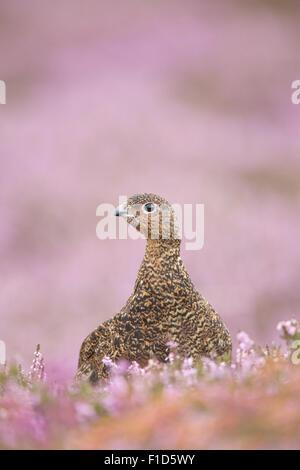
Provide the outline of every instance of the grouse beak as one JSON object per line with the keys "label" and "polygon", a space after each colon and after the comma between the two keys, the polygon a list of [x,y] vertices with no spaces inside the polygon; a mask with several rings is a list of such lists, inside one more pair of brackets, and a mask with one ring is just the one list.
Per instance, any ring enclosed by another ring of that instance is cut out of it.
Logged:
{"label": "grouse beak", "polygon": [[114,214],[116,216],[128,217],[132,217],[132,215],[128,213],[127,208],[126,210],[125,204],[122,204],[116,208]]}

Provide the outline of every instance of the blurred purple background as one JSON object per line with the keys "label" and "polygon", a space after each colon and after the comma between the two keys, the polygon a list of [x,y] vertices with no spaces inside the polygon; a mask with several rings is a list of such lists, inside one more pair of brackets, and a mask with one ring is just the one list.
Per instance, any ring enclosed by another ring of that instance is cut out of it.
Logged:
{"label": "blurred purple background", "polygon": [[299,209],[300,187],[300,107],[291,103],[291,82],[300,78],[299,42],[300,3],[296,1],[227,1],[117,1],[29,1],[2,0],[0,7],[0,79],[5,80],[7,88],[7,105],[0,105],[1,191],[0,262],[0,338],[7,343],[8,359],[16,358],[26,364],[39,342],[47,359],[68,364],[71,371],[75,369],[80,345],[84,337],[101,322],[120,310],[131,293],[145,246],[144,240],[100,240],[96,238],[96,207],[102,202],[117,204],[119,195],[131,195],[138,192],[156,192],[174,203],[205,203],[205,245],[201,251],[182,251],[183,260],[197,288],[220,313],[234,335],[241,328],[263,343],[275,337],[276,321],[299,315],[300,230]]}

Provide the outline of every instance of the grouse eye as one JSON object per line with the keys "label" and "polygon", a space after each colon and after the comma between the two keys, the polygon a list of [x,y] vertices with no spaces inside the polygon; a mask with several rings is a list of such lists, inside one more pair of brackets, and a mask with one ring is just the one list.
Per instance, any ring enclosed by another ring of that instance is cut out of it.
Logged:
{"label": "grouse eye", "polygon": [[145,213],[150,213],[154,211],[155,209],[155,205],[153,203],[149,202],[149,203],[144,204],[143,209]]}

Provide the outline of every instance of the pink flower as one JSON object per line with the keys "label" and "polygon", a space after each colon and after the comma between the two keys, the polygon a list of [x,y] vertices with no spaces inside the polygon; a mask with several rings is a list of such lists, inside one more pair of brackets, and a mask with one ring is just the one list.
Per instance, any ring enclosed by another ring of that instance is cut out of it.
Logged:
{"label": "pink flower", "polygon": [[227,365],[227,364],[223,362],[221,363],[216,362],[208,357],[203,357],[202,360],[204,366],[204,370],[208,375],[210,379],[214,380],[221,379],[228,375],[230,373],[230,369]]}
{"label": "pink flower", "polygon": [[95,417],[96,415],[95,411],[92,405],[83,401],[78,401],[80,402],[75,403],[75,408],[79,423],[80,422],[84,422],[91,419]]}
{"label": "pink flower", "polygon": [[130,366],[129,365],[128,371],[131,375],[135,375],[137,376],[141,375],[145,375],[145,370],[142,368],[140,366],[136,361],[133,361]]}
{"label": "pink flower", "polygon": [[40,352],[40,345],[38,344],[35,352],[33,362],[30,369],[29,378],[30,381],[38,380],[39,381],[45,381],[46,377],[45,370],[44,359],[41,353]]}
{"label": "pink flower", "polygon": [[115,368],[117,367],[116,363],[113,362],[112,359],[107,356],[104,356],[102,360],[103,364],[108,367],[111,368]]}
{"label": "pink flower", "polygon": [[250,339],[250,338],[246,332],[242,331],[237,334],[237,341],[238,339],[240,349],[244,351],[248,351],[251,350],[254,344],[254,341]]}
{"label": "pink flower", "polygon": [[178,347],[178,343],[174,341],[171,340],[166,343],[166,344],[172,351],[172,349],[176,349]]}
{"label": "pink flower", "polygon": [[278,323],[276,328],[277,330],[278,331],[284,335],[285,334],[286,334],[292,337],[299,331],[299,324],[297,320],[295,319],[291,319],[293,320],[281,321]]}

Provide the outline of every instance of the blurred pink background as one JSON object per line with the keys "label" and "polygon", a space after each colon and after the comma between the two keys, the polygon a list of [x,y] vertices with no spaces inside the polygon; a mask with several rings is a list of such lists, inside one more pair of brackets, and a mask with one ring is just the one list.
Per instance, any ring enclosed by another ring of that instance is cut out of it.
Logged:
{"label": "blurred pink background", "polygon": [[120,310],[131,293],[145,247],[144,240],[99,240],[96,236],[96,208],[102,202],[117,204],[120,194],[129,196],[138,192],[155,192],[165,197],[172,203],[205,203],[205,245],[201,251],[182,251],[183,260],[197,288],[220,313],[234,336],[239,329],[244,329],[262,344],[275,338],[276,321],[294,316],[299,319],[300,226],[299,213],[300,183],[300,107],[291,103],[291,82],[299,78],[300,6],[298,1],[150,1],[29,1],[2,0],[0,7],[0,79],[6,80],[8,104],[0,106],[1,191],[0,262],[0,338],[6,342],[8,356],[27,365],[38,342],[47,360],[63,362],[74,373],[81,341],[91,330]]}

